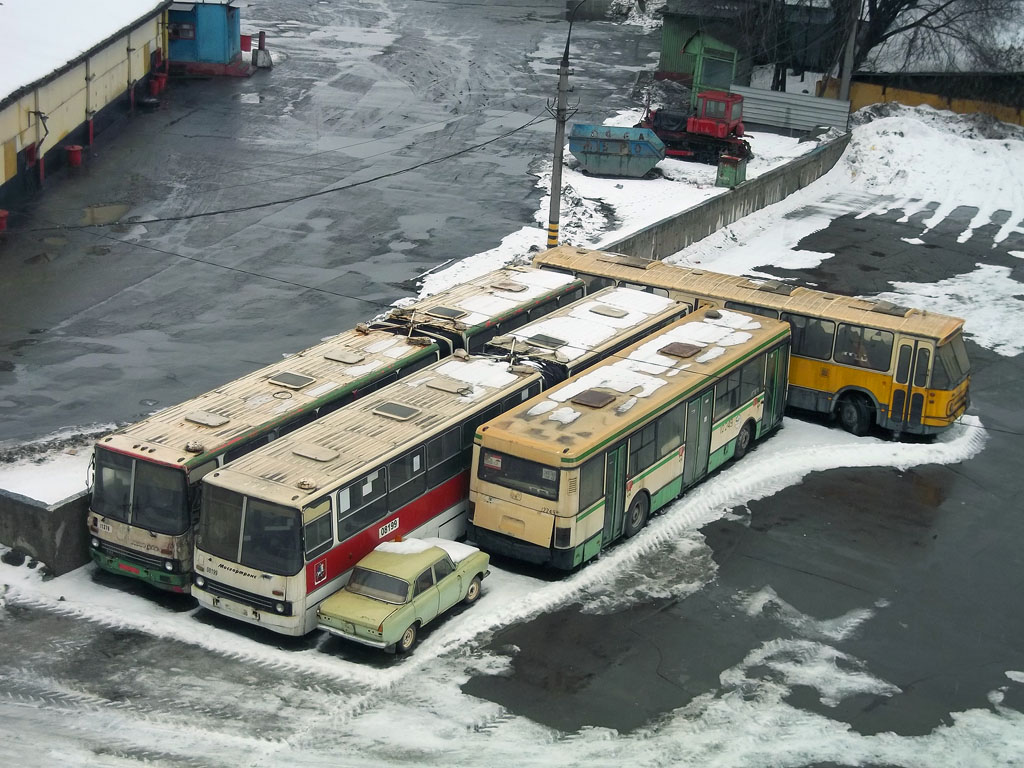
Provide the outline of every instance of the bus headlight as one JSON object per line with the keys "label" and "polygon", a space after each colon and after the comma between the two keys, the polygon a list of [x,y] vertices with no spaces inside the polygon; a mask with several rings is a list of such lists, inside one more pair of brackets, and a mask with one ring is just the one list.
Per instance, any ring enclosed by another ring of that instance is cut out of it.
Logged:
{"label": "bus headlight", "polygon": [[100,542],[98,538],[94,537],[91,540],[91,545],[95,548],[99,548],[100,544]]}
{"label": "bus headlight", "polygon": [[205,579],[203,576],[195,575],[194,582],[197,587],[202,588],[205,586]]}
{"label": "bus headlight", "polygon": [[174,570],[174,566],[172,561],[165,561],[164,564],[164,569],[169,572],[171,572]]}
{"label": "bus headlight", "polygon": [[280,614],[284,614],[285,612],[285,604],[279,602],[275,604],[275,610]]}

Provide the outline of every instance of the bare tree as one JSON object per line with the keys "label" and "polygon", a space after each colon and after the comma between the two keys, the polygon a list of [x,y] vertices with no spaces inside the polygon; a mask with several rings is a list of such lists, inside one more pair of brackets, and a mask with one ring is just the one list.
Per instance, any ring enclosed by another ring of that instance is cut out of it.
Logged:
{"label": "bare tree", "polygon": [[1019,71],[1024,59],[1024,41],[1021,34],[1021,21],[1024,17],[1024,0],[831,0],[836,20],[851,19],[851,2],[860,5],[860,20],[853,57],[854,71],[869,63],[893,72],[929,69],[936,71]]}

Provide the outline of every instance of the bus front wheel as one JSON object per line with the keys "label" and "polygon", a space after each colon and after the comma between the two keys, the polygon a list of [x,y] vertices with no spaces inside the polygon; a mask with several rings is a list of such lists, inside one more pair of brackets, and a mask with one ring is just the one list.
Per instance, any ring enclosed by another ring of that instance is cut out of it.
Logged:
{"label": "bus front wheel", "polygon": [[647,521],[649,509],[649,503],[646,494],[641,491],[636,497],[631,505],[627,516],[624,536],[627,538],[634,536],[644,527]]}
{"label": "bus front wheel", "polygon": [[864,436],[871,427],[871,410],[864,398],[858,395],[852,394],[844,397],[840,402],[838,408],[838,415],[841,426],[847,431],[856,436]]}

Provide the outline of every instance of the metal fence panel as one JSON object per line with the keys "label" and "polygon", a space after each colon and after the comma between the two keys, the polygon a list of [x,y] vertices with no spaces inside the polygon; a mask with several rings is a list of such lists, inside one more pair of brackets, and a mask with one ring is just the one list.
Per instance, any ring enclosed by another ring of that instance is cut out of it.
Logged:
{"label": "metal fence panel", "polygon": [[818,126],[831,126],[846,132],[848,128],[850,102],[806,95],[780,92],[732,85],[729,91],[743,96],[743,119],[745,123],[758,124],[793,130],[806,131]]}

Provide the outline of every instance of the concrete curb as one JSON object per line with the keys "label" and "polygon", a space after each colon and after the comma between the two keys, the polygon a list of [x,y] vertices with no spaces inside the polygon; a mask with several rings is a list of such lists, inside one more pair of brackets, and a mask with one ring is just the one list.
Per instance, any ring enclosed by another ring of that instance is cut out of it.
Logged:
{"label": "concrete curb", "polygon": [[64,574],[89,562],[88,537],[86,522],[90,493],[84,491],[55,504],[47,505],[25,496],[0,489],[0,542],[43,563],[56,575]]}
{"label": "concrete curb", "polygon": [[650,259],[663,259],[745,216],[782,200],[821,177],[835,166],[850,141],[850,133],[823,144],[804,156],[743,183],[728,191],[613,242],[602,245],[601,249]]}

